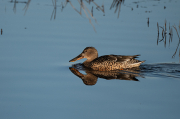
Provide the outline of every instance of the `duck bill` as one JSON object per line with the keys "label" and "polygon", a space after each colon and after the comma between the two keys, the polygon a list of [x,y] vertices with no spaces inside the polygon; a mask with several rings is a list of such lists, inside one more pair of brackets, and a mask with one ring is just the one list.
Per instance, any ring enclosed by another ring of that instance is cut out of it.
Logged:
{"label": "duck bill", "polygon": [[85,57],[81,54],[76,57],[70,60],[69,62],[73,62],[77,60],[83,59]]}

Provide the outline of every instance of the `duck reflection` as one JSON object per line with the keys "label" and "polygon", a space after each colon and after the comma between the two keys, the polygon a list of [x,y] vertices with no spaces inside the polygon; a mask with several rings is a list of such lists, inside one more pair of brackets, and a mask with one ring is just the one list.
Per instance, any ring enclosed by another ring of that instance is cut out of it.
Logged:
{"label": "duck reflection", "polygon": [[[125,80],[140,81],[135,77],[144,77],[140,75],[140,69],[138,68],[129,69],[125,70],[106,71],[97,71],[90,69],[87,68],[82,65],[84,64],[79,64],[81,63],[72,65],[72,67],[69,67],[70,71],[75,75],[82,79],[83,83],[86,85],[95,85],[97,82],[98,78],[102,78],[108,80],[116,79],[121,80]],[[83,74],[79,71],[83,71],[87,74]]]}

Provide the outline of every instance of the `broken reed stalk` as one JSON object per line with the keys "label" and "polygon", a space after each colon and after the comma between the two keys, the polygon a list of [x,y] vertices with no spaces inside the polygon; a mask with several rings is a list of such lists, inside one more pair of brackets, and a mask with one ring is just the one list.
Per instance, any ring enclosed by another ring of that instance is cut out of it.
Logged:
{"label": "broken reed stalk", "polygon": [[104,13],[105,13],[104,9],[104,5],[103,4],[101,8],[98,4],[97,4],[93,1],[95,0],[92,1],[97,7],[98,8]]}
{"label": "broken reed stalk", "polygon": [[86,4],[82,3],[84,8],[86,9],[91,16],[95,21],[97,24],[97,21],[93,16],[91,12],[89,10],[85,5]]}
{"label": "broken reed stalk", "polygon": [[16,12],[16,0],[15,0],[13,10],[15,14]]}
{"label": "broken reed stalk", "polygon": [[54,14],[54,20],[56,17],[56,11],[57,7],[56,2],[57,4],[56,0],[52,0],[52,2],[54,7],[51,17],[50,21],[51,20],[52,20]]}
{"label": "broken reed stalk", "polygon": [[[69,2],[73,9],[81,15],[82,15],[81,10],[82,12],[82,8],[86,16],[89,20],[89,22],[93,27],[94,31],[96,32],[95,28],[91,21],[91,18],[95,20],[96,24],[97,22],[97,21],[93,16],[93,6],[91,10],[91,11],[87,8],[83,1],[84,0],[76,0],[79,2],[80,6],[80,12],[74,7],[70,0],[66,0],[66,4],[67,3]],[[104,13],[105,13],[104,10],[104,5],[101,6],[103,7],[101,7],[94,2],[94,0],[88,0],[90,1],[86,0],[85,1],[90,4],[90,2],[93,2],[97,7],[98,8]],[[88,13],[89,13],[91,17],[89,17]]]}
{"label": "broken reed stalk", "polygon": [[113,12],[116,13],[119,5],[119,2],[117,2],[115,11]]}
{"label": "broken reed stalk", "polygon": [[77,12],[81,15],[82,15],[80,10],[80,13],[73,5],[70,1],[68,1],[74,10]]}
{"label": "broken reed stalk", "polygon": [[180,62],[180,48],[179,50],[179,64]]}
{"label": "broken reed stalk", "polygon": [[157,24],[158,34],[159,36],[159,28],[158,21]]}
{"label": "broken reed stalk", "polygon": [[164,41],[164,46],[166,49],[166,33],[164,33],[165,40]]}
{"label": "broken reed stalk", "polygon": [[171,39],[171,30],[168,31],[170,31],[169,36],[170,34],[169,39],[169,45],[170,47]]}
{"label": "broken reed stalk", "polygon": [[93,5],[91,11],[92,17],[93,15]]}
{"label": "broken reed stalk", "polygon": [[164,38],[164,28],[162,31],[162,38]]}
{"label": "broken reed stalk", "polygon": [[56,4],[56,0],[55,0],[54,9],[55,13],[54,14],[54,20],[56,17],[56,11],[57,5]]}
{"label": "broken reed stalk", "polygon": [[110,9],[111,9],[115,6],[116,0],[113,0],[113,3],[111,5]]}
{"label": "broken reed stalk", "polygon": [[31,1],[32,0],[28,0],[28,1],[25,7],[24,8],[25,11],[24,16],[26,13],[28,8]]}
{"label": "broken reed stalk", "polygon": [[169,36],[170,34],[170,41],[172,42],[173,33],[173,29],[171,27],[170,31]]}
{"label": "broken reed stalk", "polygon": [[122,0],[113,0],[113,1],[110,8],[111,9],[114,7],[116,7],[114,12],[115,14],[118,10],[118,18],[119,18],[121,6],[121,3],[125,1]]}
{"label": "broken reed stalk", "polygon": [[173,58],[174,58],[177,52],[178,47],[179,47],[180,42],[179,40],[178,45],[175,51],[175,52],[172,57]]}
{"label": "broken reed stalk", "polygon": [[159,36],[159,26],[157,21],[157,23],[158,34],[157,39],[157,44],[158,46]]}
{"label": "broken reed stalk", "polygon": [[180,41],[180,39],[176,26],[173,26],[177,33],[179,39]]}
{"label": "broken reed stalk", "polygon": [[[83,6],[81,6],[86,16],[89,20],[89,22],[92,26],[95,32],[96,32],[96,30],[94,26],[91,21],[91,20],[88,15],[84,7],[84,6],[87,7],[83,4],[82,0],[81,2],[78,0],[78,2]],[[87,8],[87,10],[90,14],[92,16],[89,10]],[[94,18],[93,16],[92,18]]]}
{"label": "broken reed stalk", "polygon": [[120,2],[118,14],[118,18],[119,18],[120,12],[121,4]]}
{"label": "broken reed stalk", "polygon": [[180,44],[180,39],[176,26],[173,26],[177,33],[179,40],[177,47],[174,54],[173,54],[172,58],[174,58],[177,52],[178,48]]}
{"label": "broken reed stalk", "polygon": [[170,43],[171,41],[172,43],[172,38],[173,34],[172,29],[170,26],[170,21],[169,24],[169,36],[170,34],[169,41],[169,45]]}
{"label": "broken reed stalk", "polygon": [[90,2],[93,2],[90,0],[85,0],[86,2],[90,4]]}
{"label": "broken reed stalk", "polygon": [[[160,26],[159,25],[157,21],[157,25],[158,33],[157,42],[157,46],[159,41],[160,42],[164,40],[164,47],[166,47],[166,38],[167,30],[166,32],[167,26],[166,22],[167,22],[165,19],[165,26],[164,24],[165,28]],[[173,55],[172,54],[172,58],[174,58],[176,54],[180,44],[180,37],[178,33],[178,31],[175,25],[172,27],[170,26],[170,22],[169,25],[169,46],[171,41],[172,43],[173,32],[173,28],[174,28],[176,32],[179,39],[179,41],[176,49]],[[159,38],[159,28],[162,28],[162,38],[160,41]],[[179,58],[180,56],[180,48],[179,50]],[[179,23],[179,27],[180,29],[180,25]]]}
{"label": "broken reed stalk", "polygon": [[165,35],[166,33],[166,19],[165,21]]}

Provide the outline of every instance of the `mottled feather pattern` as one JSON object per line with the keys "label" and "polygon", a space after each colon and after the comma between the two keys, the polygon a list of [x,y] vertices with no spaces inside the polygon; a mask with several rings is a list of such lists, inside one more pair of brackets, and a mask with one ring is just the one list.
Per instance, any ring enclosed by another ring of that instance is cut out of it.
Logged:
{"label": "mottled feather pattern", "polygon": [[130,68],[139,66],[142,62],[138,61],[140,60],[133,59],[135,58],[139,55],[132,56],[128,56],[114,55],[104,55],[106,56],[102,56],[98,58],[97,58],[90,63],[90,67],[95,70],[106,71],[115,70],[119,69]]}

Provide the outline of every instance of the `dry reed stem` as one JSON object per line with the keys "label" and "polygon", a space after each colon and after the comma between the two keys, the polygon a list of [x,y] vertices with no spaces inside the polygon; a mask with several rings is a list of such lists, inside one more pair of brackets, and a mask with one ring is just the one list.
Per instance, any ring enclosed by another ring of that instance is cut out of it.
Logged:
{"label": "dry reed stem", "polygon": [[173,26],[177,33],[179,39],[180,41],[180,39],[176,26]]}
{"label": "dry reed stem", "polygon": [[105,13],[104,9],[104,5],[102,5],[102,8],[97,4],[93,1],[92,2],[104,13]]}
{"label": "dry reed stem", "polygon": [[172,42],[173,33],[173,29],[171,28],[170,32],[171,42]]}
{"label": "dry reed stem", "polygon": [[118,18],[119,18],[120,12],[121,4],[120,2],[118,14]]}
{"label": "dry reed stem", "polygon": [[165,35],[166,33],[166,19],[165,21]]}
{"label": "dry reed stem", "polygon": [[113,3],[111,5],[110,9],[111,9],[115,6],[116,0],[113,0]]}
{"label": "dry reed stem", "polygon": [[13,8],[14,13],[16,13],[16,0],[15,0]]}
{"label": "dry reed stem", "polygon": [[82,3],[82,6],[81,6],[86,16],[89,20],[89,22],[92,26],[95,32],[96,32],[96,30],[94,26],[91,21],[91,20],[88,15],[84,7],[85,6],[82,1],[81,3],[80,2],[79,0],[78,1],[81,5]]}
{"label": "dry reed stem", "polygon": [[164,38],[164,28],[162,31],[162,38]]}
{"label": "dry reed stem", "polygon": [[81,13],[81,9],[80,12],[76,9],[70,1],[68,1],[74,10],[80,14],[81,15],[82,15]]}
{"label": "dry reed stem", "polygon": [[180,48],[179,50],[179,64],[180,62]]}
{"label": "dry reed stem", "polygon": [[52,2],[54,7],[51,17],[51,21],[53,16],[54,14],[54,20],[56,17],[56,8],[57,10],[56,0],[52,0]]}
{"label": "dry reed stem", "polygon": [[158,46],[159,39],[159,35],[158,33],[157,40],[157,44]]}
{"label": "dry reed stem", "polygon": [[166,34],[164,34],[165,39],[164,44],[165,49],[166,47]]}
{"label": "dry reed stem", "polygon": [[177,47],[174,54],[173,54],[172,58],[174,58],[177,52],[178,48],[180,44],[180,39],[176,26],[173,26],[177,33],[179,40]]}
{"label": "dry reed stem", "polygon": [[[172,28],[168,27],[170,28],[169,36],[170,34],[169,39],[169,46],[171,41],[172,42],[173,33],[172,32]],[[170,25],[170,24],[169,23],[169,25]]]}
{"label": "dry reed stem", "polygon": [[158,34],[159,36],[159,28],[158,21],[157,24]]}
{"label": "dry reed stem", "polygon": [[91,11],[92,17],[93,15],[93,5]]}
{"label": "dry reed stem", "polygon": [[[80,7],[80,12],[73,5],[69,0],[66,0],[66,3],[69,2],[73,9],[75,10],[76,12],[78,12],[81,16],[82,14],[81,11],[83,9],[84,12],[87,18],[89,19],[89,23],[92,25],[95,32],[96,32],[94,25],[92,23],[90,17],[88,16],[88,13],[91,15],[91,17],[95,20],[96,23],[97,23],[97,20],[93,17],[93,15],[90,11],[85,5],[82,0],[77,0],[78,1],[81,7]],[[86,12],[86,10],[88,11]],[[89,12],[87,13],[87,12]]]}
{"label": "dry reed stem", "polygon": [[24,8],[25,11],[24,16],[26,13],[28,8],[31,1],[32,0],[28,0],[28,1],[25,7]]}
{"label": "dry reed stem", "polygon": [[88,12],[95,21],[97,24],[97,21],[93,16],[89,10],[85,5],[86,4],[82,3],[83,4],[83,8],[84,6]]}
{"label": "dry reed stem", "polygon": [[113,1],[110,8],[111,10],[113,7],[117,7],[116,8],[114,12],[115,13],[116,13],[118,9],[118,19],[120,14],[121,2],[122,4],[123,0],[113,0]]}
{"label": "dry reed stem", "polygon": [[[157,46],[159,41],[160,42],[164,40],[164,47],[166,47],[166,38],[167,30],[166,32],[167,26],[166,22],[167,22],[165,19],[165,26],[164,24],[165,28],[160,26],[159,25],[157,21],[157,25],[158,33],[157,42]],[[178,31],[175,25],[171,27],[170,24],[169,22],[169,46],[172,41],[173,35],[173,28],[174,28],[176,32],[179,39],[179,41],[176,49],[173,55],[172,54],[172,58],[174,58],[176,54],[180,44],[180,37],[178,33]],[[162,28],[162,38],[160,41],[159,38],[159,28]],[[180,48],[179,50],[179,58],[180,56]],[[180,28],[180,25],[179,26]]]}

